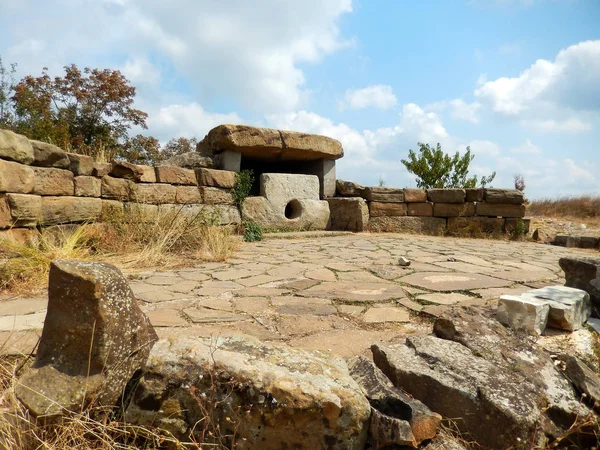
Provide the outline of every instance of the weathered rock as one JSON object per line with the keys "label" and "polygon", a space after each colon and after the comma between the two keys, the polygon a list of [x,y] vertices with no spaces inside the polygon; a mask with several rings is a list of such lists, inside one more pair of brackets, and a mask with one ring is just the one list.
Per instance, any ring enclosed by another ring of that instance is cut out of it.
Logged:
{"label": "weathered rock", "polygon": [[18,194],[8,193],[10,194],[0,194],[0,228],[21,227],[35,227],[40,223],[42,215],[41,197],[36,195]]}
{"label": "weathered rock", "polygon": [[428,202],[422,203],[407,203],[407,215],[412,216],[429,217],[433,216],[433,204]]}
{"label": "weathered rock", "polygon": [[338,179],[336,181],[336,195],[344,197],[363,197],[364,193],[365,187],[357,183]]}
{"label": "weathered rock", "polygon": [[74,184],[75,196],[88,197],[101,197],[101,180],[95,177],[91,176],[79,176],[74,178]]}
{"label": "weathered rock", "polygon": [[427,197],[428,201],[436,203],[436,202],[443,203],[462,203],[465,201],[466,193],[464,189],[427,189]]}
{"label": "weathered rock", "polygon": [[427,202],[427,191],[423,189],[403,188],[404,196],[404,201],[408,203],[423,203]]}
{"label": "weathered rock", "polygon": [[538,299],[544,301],[550,308],[548,320],[548,326],[572,331],[582,328],[584,324],[591,314],[591,304],[589,294],[583,290],[562,286],[549,286],[544,288],[527,291],[521,294],[521,298],[532,299]]}
{"label": "weathered rock", "polygon": [[370,437],[371,443],[374,448],[384,448],[391,445],[402,445],[415,448],[423,441],[435,437],[441,421],[441,416],[433,412],[418,400],[410,397],[394,386],[386,376],[367,358],[360,356],[351,361],[349,365],[351,375],[361,388],[374,410],[371,416]]}
{"label": "weathered rock", "polygon": [[484,200],[484,189],[482,188],[472,188],[468,189],[465,189],[466,194],[465,199],[465,201],[470,202],[480,202]]}
{"label": "weathered rock", "polygon": [[134,188],[135,187],[134,183],[129,180],[107,176],[104,176],[101,180],[101,197],[105,199],[109,199],[123,201],[129,201],[132,197],[135,198],[136,194]]}
{"label": "weathered rock", "polygon": [[559,259],[559,265],[565,274],[566,286],[584,290],[590,295],[593,314],[597,316],[600,310],[600,258],[582,258],[566,257]]}
{"label": "weathered rock", "polygon": [[566,361],[566,375],[581,393],[587,395],[591,402],[591,404],[597,408],[600,408],[600,377],[582,361],[575,357],[571,356]]}
{"label": "weathered rock", "polygon": [[409,267],[411,263],[411,262],[408,258],[404,257],[400,257],[398,260],[398,265],[402,267]]}
{"label": "weathered rock", "polygon": [[[125,416],[129,423],[166,428],[182,439],[191,431],[200,432],[205,425],[213,434],[218,425],[221,435],[232,435],[235,429],[237,449],[285,449],[297,448],[316,449],[364,449],[371,406],[350,374],[343,360],[282,345],[268,345],[252,338],[232,337],[161,340],[152,349],[145,371]],[[204,408],[209,410],[213,419],[212,423],[205,421]]]}
{"label": "weathered rock", "polygon": [[48,168],[34,167],[33,169],[35,177],[35,185],[32,193],[40,195],[74,195],[74,187],[73,174],[71,171],[54,168]]}
{"label": "weathered rock", "polygon": [[474,215],[475,211],[475,203],[434,203],[433,210],[433,215],[436,217],[469,217]]}
{"label": "weathered rock", "polygon": [[109,173],[112,169],[112,165],[111,163],[99,162],[94,162],[93,165],[92,174],[94,177],[101,178],[109,174]]}
{"label": "weathered rock", "polygon": [[56,260],[51,264],[49,284],[49,303],[43,330],[34,365],[21,378],[15,389],[16,395],[35,416],[57,416],[66,411],[77,411],[91,402],[105,406],[115,405],[125,386],[136,371],[142,368],[157,337],[148,320],[138,307],[126,280],[117,268],[109,264],[68,260]]}
{"label": "weathered rock", "polygon": [[462,234],[467,233],[474,235],[482,233],[495,234],[500,234],[504,232],[505,219],[492,217],[450,217],[448,220],[448,231],[453,232],[457,232]]}
{"label": "weathered rock", "polygon": [[531,238],[535,241],[543,243],[548,244],[553,242],[556,236],[557,235],[549,230],[542,228],[537,228],[533,233]]}
{"label": "weathered rock", "polygon": [[271,173],[262,173],[260,179],[260,194],[271,202],[277,209],[285,208],[288,203],[294,200],[306,199],[319,200],[319,181],[317,176],[313,175],[285,174]]}
{"label": "weathered rock", "polygon": [[94,159],[90,156],[73,153],[67,153],[69,160],[69,168],[76,176],[85,175],[92,175],[94,168]]}
{"label": "weathered rock", "polygon": [[525,205],[515,204],[504,204],[494,203],[480,202],[476,204],[476,215],[483,216],[513,218],[520,218],[525,216]]}
{"label": "weathered rock", "polygon": [[485,189],[484,196],[484,200],[489,203],[510,204],[522,204],[524,201],[524,197],[523,192],[515,189],[493,189]]}
{"label": "weathered rock", "polygon": [[599,243],[600,239],[592,236],[584,236],[562,235],[556,235],[552,243],[553,245],[562,246],[570,248],[580,248],[593,249],[598,248]]}
{"label": "weathered rock", "polygon": [[404,200],[404,193],[403,189],[399,189],[382,187],[367,187],[364,191],[364,198],[369,201],[383,202],[390,203],[402,203]]}
{"label": "weathered rock", "polygon": [[70,163],[67,154],[60,148],[54,145],[44,142],[33,140],[29,140],[33,148],[34,158],[32,165],[42,167],[51,167],[63,169],[69,169]]}
{"label": "weathered rock", "polygon": [[407,205],[404,203],[391,203],[377,202],[373,201],[369,203],[369,212],[371,217],[394,216],[407,216]]}
{"label": "weathered rock", "polygon": [[212,187],[201,186],[202,187],[197,188],[199,191],[202,199],[202,203],[209,204],[233,204],[233,197],[230,189],[223,189]]}
{"label": "weathered rock", "polygon": [[0,158],[6,160],[17,162],[23,164],[31,164],[34,160],[34,153],[32,145],[26,137],[22,135],[20,135],[8,130],[0,130]]}
{"label": "weathered rock", "polygon": [[35,176],[32,168],[16,162],[5,161],[0,159],[0,192],[5,192],[22,193],[26,194],[32,192],[35,185]]}
{"label": "weathered rock", "polygon": [[72,223],[93,221],[100,217],[102,210],[102,202],[100,198],[63,196],[59,197],[46,196],[42,198],[42,224],[47,225],[54,225],[66,223]]}
{"label": "weathered rock", "polygon": [[179,204],[199,204],[203,202],[201,190],[196,186],[176,186],[175,202]]}
{"label": "weathered rock", "polygon": [[128,161],[113,160],[111,163],[111,169],[109,175],[116,178],[121,178],[128,179],[133,181],[140,182],[144,174],[144,170],[140,167],[138,165],[127,162]]}
{"label": "weathered rock", "polygon": [[550,311],[550,306],[544,301],[533,298],[527,298],[510,295],[502,295],[498,303],[497,319],[501,323],[515,330],[521,330],[531,334],[535,334],[540,335],[544,332],[547,325]]}
{"label": "weathered rock", "polygon": [[329,203],[330,215],[330,220],[328,228],[333,230],[352,231],[363,231],[366,227],[369,221],[369,213],[367,204],[363,198],[357,197],[351,198],[329,198],[325,200]]}
{"label": "weathered rock", "polygon": [[214,161],[210,155],[196,152],[189,152],[178,155],[176,155],[158,164],[158,166],[175,166],[189,169],[212,168],[214,165]]}
{"label": "weathered rock", "polygon": [[153,183],[144,184],[142,183],[131,185],[134,193],[133,197],[137,202],[154,204],[171,203],[176,203],[176,194],[177,190],[176,187],[169,184]]}
{"label": "weathered rock", "polygon": [[160,166],[155,168],[156,170],[156,182],[180,185],[197,185],[196,176],[194,170],[173,166]]}
{"label": "weathered rock", "polygon": [[197,146],[198,151],[217,154],[223,151],[234,151],[251,158],[260,159],[300,160],[331,159],[337,159],[343,157],[343,150],[340,142],[334,139],[323,136],[264,128],[259,128],[241,125],[221,125],[210,130],[206,137]]}
{"label": "weathered rock", "polygon": [[446,220],[442,218],[426,217],[421,217],[399,216],[397,217],[374,217],[369,220],[369,229],[376,232],[410,232],[437,235],[442,235],[446,228]]}
{"label": "weathered rock", "polygon": [[234,187],[236,180],[236,173],[231,171],[209,169],[205,168],[196,169],[196,174],[197,184],[200,186],[205,186],[223,188],[229,189]]}

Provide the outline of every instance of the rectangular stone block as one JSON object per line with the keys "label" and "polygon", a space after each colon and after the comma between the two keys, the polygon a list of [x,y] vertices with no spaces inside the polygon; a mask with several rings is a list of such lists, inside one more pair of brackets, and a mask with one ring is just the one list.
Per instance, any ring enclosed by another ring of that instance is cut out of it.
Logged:
{"label": "rectangular stone block", "polygon": [[343,197],[364,197],[365,193],[365,187],[357,183],[338,179],[336,182],[336,195]]}
{"label": "rectangular stone block", "polygon": [[407,215],[411,216],[415,216],[428,217],[433,216],[433,203],[425,202],[421,203],[407,203]]}
{"label": "rectangular stone block", "polygon": [[485,202],[481,202],[476,204],[476,208],[475,213],[479,216],[499,217],[512,218],[521,218],[525,216],[525,205],[513,204],[493,204]]}
{"label": "rectangular stone block", "polygon": [[91,176],[78,176],[74,178],[74,188],[75,196],[86,197],[101,197],[101,180],[95,177]]}
{"label": "rectangular stone block", "polygon": [[92,157],[85,155],[78,154],[74,153],[67,153],[69,160],[69,168],[76,176],[85,175],[92,175],[94,167],[94,161]]}
{"label": "rectangular stone block", "polygon": [[570,248],[581,248],[594,249],[599,247],[600,239],[592,236],[577,236],[561,235],[557,235],[553,242],[554,245],[567,247]]}
{"label": "rectangular stone block", "polygon": [[8,193],[9,194],[0,194],[0,228],[21,227],[34,227],[38,225],[42,216],[41,197],[36,195]]}
{"label": "rectangular stone block", "polygon": [[404,194],[403,189],[399,189],[382,187],[367,187],[364,192],[365,196],[364,198],[369,201],[400,203],[404,202]]}
{"label": "rectangular stone block", "polygon": [[109,219],[109,218],[114,216],[118,216],[124,213],[124,203],[120,201],[114,200],[109,200],[101,199],[101,218],[105,219]]}
{"label": "rectangular stone block", "polygon": [[329,203],[330,213],[330,220],[328,228],[332,230],[349,231],[362,231],[366,228],[369,221],[369,213],[366,201],[362,198],[358,197],[350,197],[346,198],[329,198],[325,200]]}
{"label": "rectangular stone block", "polygon": [[476,235],[481,233],[492,234],[500,234],[504,232],[504,225],[505,221],[504,219],[483,217],[452,217],[448,219],[448,231],[452,233],[466,233]]}
{"label": "rectangular stone block", "polygon": [[522,204],[524,201],[524,197],[523,192],[515,189],[493,189],[485,189],[484,199],[487,203],[504,204]]}
{"label": "rectangular stone block", "polygon": [[30,140],[34,153],[34,159],[31,165],[42,167],[51,167],[65,169],[69,169],[70,165],[69,159],[66,153],[60,148],[54,145],[44,142],[34,140]]}
{"label": "rectangular stone block", "polygon": [[198,186],[203,186],[225,188],[233,188],[236,180],[236,172],[230,171],[202,168],[201,168],[196,170],[196,177]]}
{"label": "rectangular stone block", "polygon": [[35,176],[32,168],[28,166],[15,162],[5,161],[0,159],[0,192],[28,193],[32,192],[35,185]]}
{"label": "rectangular stone block", "polygon": [[526,331],[527,333],[541,335],[544,331],[547,325],[550,309],[546,302],[538,300],[534,298],[525,298],[517,296],[507,295],[502,295],[499,300],[497,313],[496,317],[499,322],[513,329]]}
{"label": "rectangular stone block", "polygon": [[505,220],[505,224],[504,231],[507,233],[513,233],[519,229],[525,234],[528,234],[530,231],[530,226],[531,220],[527,218],[509,218]]}
{"label": "rectangular stone block", "polygon": [[466,193],[464,189],[428,189],[427,192],[428,201],[436,203],[462,203],[465,201]]}
{"label": "rectangular stone block", "polygon": [[318,177],[314,175],[286,174],[274,173],[262,173],[260,179],[260,194],[268,200],[278,209],[283,210],[290,201],[295,200],[309,199],[316,200],[320,200],[320,186]]}
{"label": "rectangular stone block", "polygon": [[143,174],[143,170],[137,165],[126,161],[117,160],[113,160],[111,163],[111,169],[109,175],[115,178],[122,178],[131,180],[137,182],[139,182]]}
{"label": "rectangular stone block", "polygon": [[476,188],[472,189],[467,189],[465,190],[466,194],[465,199],[468,202],[480,202],[484,200],[484,189],[482,188]]}
{"label": "rectangular stone block", "polygon": [[180,185],[197,185],[196,176],[194,170],[173,166],[162,166],[155,168],[157,182]]}
{"label": "rectangular stone block", "polygon": [[42,225],[53,225],[65,223],[75,223],[80,222],[93,221],[99,218],[102,212],[102,200],[99,198],[71,197],[42,197]]}
{"label": "rectangular stone block", "polygon": [[208,187],[202,186],[198,188],[200,192],[203,204],[233,204],[233,197],[230,190],[228,190],[212,187]]}
{"label": "rectangular stone block", "polygon": [[101,178],[109,174],[109,173],[112,169],[112,167],[111,163],[99,162],[93,162],[92,176],[99,178]]}
{"label": "rectangular stone block", "polygon": [[546,302],[550,307],[548,322],[548,326],[550,327],[572,331],[582,328],[592,312],[590,297],[588,293],[582,290],[564,286],[550,286],[539,289],[536,289],[524,292],[521,296],[523,298],[533,298]]}
{"label": "rectangular stone block", "polygon": [[475,203],[434,203],[433,210],[433,217],[469,217],[475,214]]}
{"label": "rectangular stone block", "polygon": [[195,186],[176,186],[176,195],[175,202],[179,204],[199,204],[203,203],[203,197],[199,187]]}
{"label": "rectangular stone block", "polygon": [[156,221],[158,217],[159,213],[159,205],[151,204],[134,203],[130,202],[131,203],[123,203],[123,212],[128,216],[130,220],[134,220],[138,221],[142,223],[151,223]]}
{"label": "rectangular stone block", "polygon": [[0,159],[12,161],[28,165],[34,161],[34,153],[32,145],[26,137],[8,130],[0,130]]}
{"label": "rectangular stone block", "polygon": [[404,203],[392,203],[374,202],[374,201],[369,203],[369,212],[371,217],[394,216],[407,216],[407,205]]}
{"label": "rectangular stone block", "polygon": [[176,186],[168,184],[153,183],[153,184],[138,183],[131,186],[135,195],[132,195],[132,200],[142,203],[156,204],[169,203],[175,203],[176,199]]}
{"label": "rectangular stone block", "polygon": [[241,224],[241,217],[238,208],[233,205],[196,205],[164,204],[159,206],[159,210],[161,214],[166,213],[172,213],[181,214],[189,218],[204,221],[207,223],[223,225]]}
{"label": "rectangular stone block", "polygon": [[138,166],[142,171],[142,173],[139,180],[141,183],[156,183],[157,181],[156,176],[156,172],[154,167],[145,165],[138,165]]}
{"label": "rectangular stone block", "polygon": [[394,217],[372,217],[369,221],[368,230],[376,232],[409,232],[432,235],[444,235],[446,228],[446,219],[441,218],[429,217],[399,216]]}
{"label": "rectangular stone block", "polygon": [[407,203],[423,203],[427,202],[427,191],[423,189],[406,188],[403,190],[404,196],[404,201]]}
{"label": "rectangular stone block", "polygon": [[214,156],[214,163],[216,168],[226,171],[240,172],[241,168],[241,153],[237,151],[229,150],[225,150],[215,155]]}
{"label": "rectangular stone block", "polygon": [[105,199],[109,199],[123,201],[129,201],[134,194],[134,188],[133,190],[134,183],[129,180],[119,178],[115,178],[108,176],[104,176],[101,181],[101,197]]}
{"label": "rectangular stone block", "polygon": [[53,168],[32,167],[35,175],[35,183],[33,193],[39,195],[43,195],[62,196],[60,195],[70,196],[74,195],[74,188],[73,173],[68,170]]}

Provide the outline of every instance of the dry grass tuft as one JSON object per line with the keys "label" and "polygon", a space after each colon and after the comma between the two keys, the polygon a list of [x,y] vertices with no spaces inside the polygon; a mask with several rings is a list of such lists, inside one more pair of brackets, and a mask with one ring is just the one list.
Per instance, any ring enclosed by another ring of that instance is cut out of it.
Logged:
{"label": "dry grass tuft", "polygon": [[549,217],[568,217],[586,219],[600,219],[600,196],[594,195],[584,195],[577,197],[564,196],[553,199],[548,198],[531,201],[527,208],[527,215]]}

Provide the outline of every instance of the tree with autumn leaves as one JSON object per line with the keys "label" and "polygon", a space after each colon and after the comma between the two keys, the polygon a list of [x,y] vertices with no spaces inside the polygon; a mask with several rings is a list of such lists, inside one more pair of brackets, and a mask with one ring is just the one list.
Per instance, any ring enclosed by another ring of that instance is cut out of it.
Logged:
{"label": "tree with autumn leaves", "polygon": [[34,139],[52,143],[68,150],[93,156],[113,157],[141,164],[154,164],[175,155],[195,150],[196,139],[180,138],[170,140],[162,149],[158,139],[140,134],[129,136],[131,129],[135,127],[146,129],[147,113],[133,107],[136,90],[118,70],[85,68],[81,70],[74,64],[64,67],[64,76],[51,77],[45,67],[39,77],[29,75],[15,82],[16,64],[11,64],[9,69],[5,68],[0,58],[0,128],[6,128]]}

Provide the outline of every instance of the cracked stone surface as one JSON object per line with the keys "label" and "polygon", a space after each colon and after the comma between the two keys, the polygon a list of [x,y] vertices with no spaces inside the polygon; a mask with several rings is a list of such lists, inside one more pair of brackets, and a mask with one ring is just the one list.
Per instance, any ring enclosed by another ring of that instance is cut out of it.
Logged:
{"label": "cracked stone surface", "polygon": [[[256,243],[245,243],[230,260],[222,263],[190,261],[190,267],[170,271],[158,269],[129,274],[132,289],[161,338],[183,336],[251,335],[266,341],[286,342],[294,346],[334,353],[342,356],[367,355],[370,344],[392,342],[407,334],[428,333],[430,329],[430,315],[436,315],[450,306],[495,303],[502,294],[514,295],[534,288],[565,283],[558,262],[559,257],[589,255],[594,251],[541,245],[536,243],[452,238],[396,234],[349,234],[337,236],[317,236],[295,233],[283,239],[271,239]],[[0,295],[0,352],[15,354],[32,352],[43,324],[47,300],[45,295],[35,298]],[[401,256],[411,261],[410,267],[401,267],[396,263]]]}

